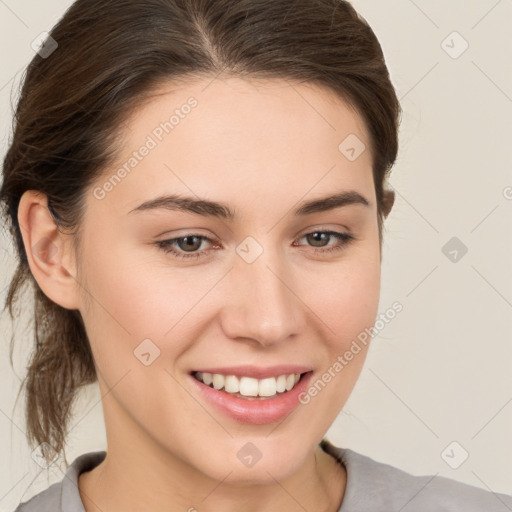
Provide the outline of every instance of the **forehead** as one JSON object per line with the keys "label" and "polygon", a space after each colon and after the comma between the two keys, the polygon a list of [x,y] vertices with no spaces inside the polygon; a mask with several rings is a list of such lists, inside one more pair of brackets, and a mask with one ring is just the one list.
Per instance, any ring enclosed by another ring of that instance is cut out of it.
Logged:
{"label": "forehead", "polygon": [[[124,136],[117,161],[109,167],[96,185],[111,183],[104,202],[125,213],[159,193],[183,193],[216,198],[228,203],[239,201],[235,206],[238,211],[265,195],[270,202],[296,198],[347,189],[366,191],[367,198],[373,186],[369,137],[362,117],[332,91],[312,84],[296,83],[285,80],[250,80],[234,77],[219,79],[211,77],[183,83],[160,84],[143,104],[134,110],[125,123]],[[356,149],[356,157],[345,151]]]}

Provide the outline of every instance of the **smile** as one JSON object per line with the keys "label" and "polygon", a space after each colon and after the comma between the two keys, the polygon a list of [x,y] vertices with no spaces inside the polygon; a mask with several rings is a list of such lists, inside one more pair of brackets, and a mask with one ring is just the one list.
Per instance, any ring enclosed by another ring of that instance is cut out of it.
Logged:
{"label": "smile", "polygon": [[208,407],[213,407],[212,414],[220,413],[238,422],[259,425],[282,421],[301,405],[299,397],[308,387],[314,372],[308,366],[288,365],[282,365],[270,368],[261,368],[244,365],[235,367],[215,368],[204,368],[199,371],[193,371],[189,373],[190,387],[195,396]]}
{"label": "smile", "polygon": [[283,374],[276,377],[271,377],[259,379],[253,377],[245,376],[225,375],[216,373],[200,372],[194,372],[193,375],[196,379],[204,384],[217,390],[222,390],[237,397],[249,399],[263,399],[271,397],[291,391],[299,381],[301,377],[300,373],[290,374]]}

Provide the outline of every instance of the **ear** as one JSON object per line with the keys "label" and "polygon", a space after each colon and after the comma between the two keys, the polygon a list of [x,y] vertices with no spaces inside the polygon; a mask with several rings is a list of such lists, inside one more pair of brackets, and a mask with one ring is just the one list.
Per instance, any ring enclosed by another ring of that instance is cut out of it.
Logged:
{"label": "ear", "polygon": [[20,200],[18,211],[18,220],[30,269],[39,286],[45,295],[54,302],[67,309],[78,309],[79,301],[78,289],[79,285],[75,277],[75,258],[71,235],[67,235],[60,231],[49,210],[46,195],[34,190],[29,190],[24,193]]}
{"label": "ear", "polygon": [[395,198],[395,193],[393,189],[385,189],[383,193],[383,198],[382,202],[383,206],[383,214],[385,218],[388,216],[394,204]]}

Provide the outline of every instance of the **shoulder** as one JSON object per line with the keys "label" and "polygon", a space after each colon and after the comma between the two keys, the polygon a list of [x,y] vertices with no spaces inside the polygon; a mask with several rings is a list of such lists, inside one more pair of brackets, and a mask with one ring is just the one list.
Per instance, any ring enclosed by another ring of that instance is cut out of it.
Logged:
{"label": "shoulder", "polygon": [[32,512],[44,510],[50,512],[56,512],[61,510],[60,506],[61,500],[61,482],[56,482],[45,490],[34,496],[27,501],[22,503],[16,508],[14,512]]}
{"label": "shoulder", "polygon": [[393,466],[378,461],[349,449],[335,447],[326,440],[322,442],[322,448],[340,461],[345,467],[347,475],[347,482],[345,494],[340,512],[368,512],[378,510],[399,510],[403,512],[455,512],[483,512],[512,512],[512,495],[495,493],[448,478],[436,475],[421,476],[413,475]]}
{"label": "shoulder", "polygon": [[77,457],[67,469],[65,474],[62,480],[53,484],[49,487],[31,498],[27,501],[22,503],[12,512],[85,512],[80,497],[78,486],[78,476],[83,472],[91,470],[104,460],[106,453],[105,451],[97,451],[83,454]]}

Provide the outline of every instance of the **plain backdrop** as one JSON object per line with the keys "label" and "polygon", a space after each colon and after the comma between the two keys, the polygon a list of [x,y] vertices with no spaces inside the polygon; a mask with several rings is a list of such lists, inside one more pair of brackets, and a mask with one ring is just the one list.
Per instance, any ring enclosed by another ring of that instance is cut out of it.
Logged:
{"label": "plain backdrop", "polygon": [[[400,155],[389,180],[396,193],[396,204],[385,226],[380,312],[387,310],[398,300],[404,309],[375,336],[363,372],[347,404],[326,436],[335,444],[352,449],[415,474],[438,474],[497,492],[512,493],[512,167],[511,136],[512,92],[512,1],[489,0],[355,0],[354,5],[372,26],[381,43],[404,111],[400,134]],[[33,341],[26,320],[21,319],[13,370],[7,357],[11,325],[7,313],[1,317],[0,370],[0,511],[9,511],[63,476],[58,467],[43,471],[31,455],[24,433],[23,402],[13,407],[27,355]],[[63,0],[0,0],[0,44],[2,51],[0,74],[0,148],[3,159],[10,135],[13,103],[23,69],[34,54],[30,44],[42,31],[49,30],[72,2]],[[99,390],[93,385],[78,401],[66,455],[70,461],[83,452],[106,448]],[[13,250],[9,240],[0,241],[0,298],[3,302],[14,265]]]}

